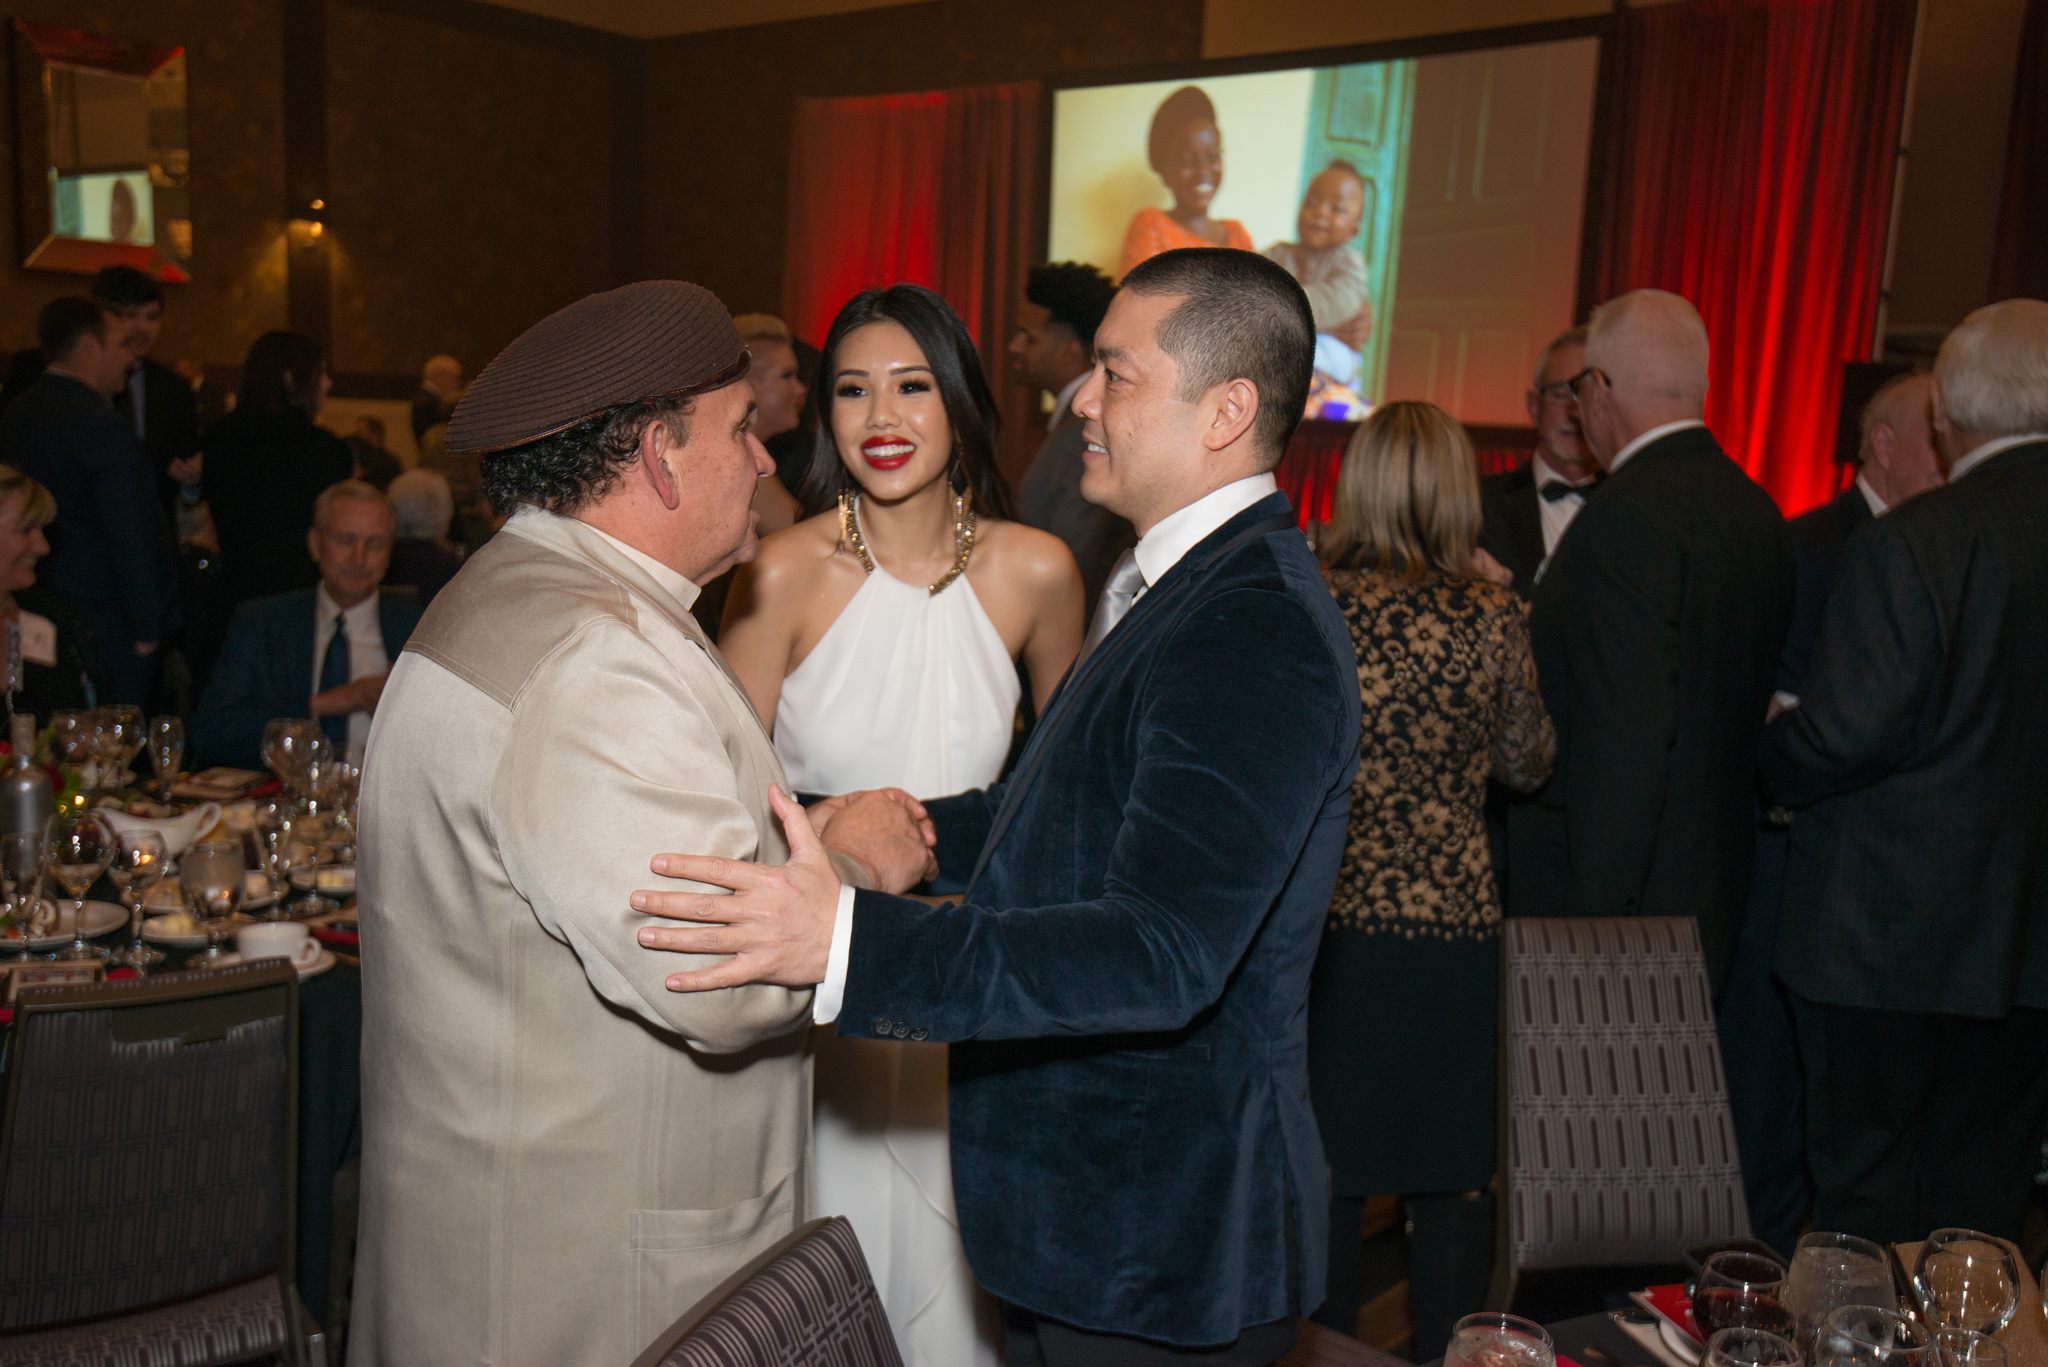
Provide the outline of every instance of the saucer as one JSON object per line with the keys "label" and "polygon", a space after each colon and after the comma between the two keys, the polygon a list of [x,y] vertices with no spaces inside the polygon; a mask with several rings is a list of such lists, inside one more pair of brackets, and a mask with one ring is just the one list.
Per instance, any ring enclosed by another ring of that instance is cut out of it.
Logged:
{"label": "saucer", "polygon": [[[298,969],[299,979],[303,981],[324,973],[333,968],[338,961],[331,951],[322,946],[318,955],[308,964]],[[239,951],[229,951],[213,963],[214,968],[226,968],[239,965],[245,961]]]}

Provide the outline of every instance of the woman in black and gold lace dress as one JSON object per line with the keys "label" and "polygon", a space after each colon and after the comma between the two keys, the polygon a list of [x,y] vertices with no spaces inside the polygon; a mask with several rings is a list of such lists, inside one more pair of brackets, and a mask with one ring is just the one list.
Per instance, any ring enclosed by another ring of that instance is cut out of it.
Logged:
{"label": "woman in black and gold lace dress", "polygon": [[1346,855],[1316,966],[1310,998],[1311,1086],[1333,1175],[1330,1295],[1318,1319],[1352,1333],[1362,1283],[1360,1237],[1365,1196],[1406,1197],[1415,1361],[1441,1355],[1453,1320],[1480,1307],[1488,1281],[1492,1205],[1484,1190],[1495,1167],[1495,1090],[1499,909],[1482,812],[1489,776],[1524,791],[1546,779],[1554,758],[1555,734],[1543,708],[1519,599],[1483,574],[1475,550],[1481,509],[1474,452],[1460,425],[1430,403],[1398,402],[1376,409],[1353,436],[1340,472],[1334,514],[1324,546],[1325,574],[1356,642],[1364,722]]}

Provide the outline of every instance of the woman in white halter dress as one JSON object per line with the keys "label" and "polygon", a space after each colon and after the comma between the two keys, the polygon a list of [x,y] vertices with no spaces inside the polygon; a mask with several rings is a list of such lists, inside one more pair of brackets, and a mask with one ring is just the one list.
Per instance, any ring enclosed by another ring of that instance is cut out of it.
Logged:
{"label": "woman in white halter dress", "polygon": [[[994,466],[995,411],[966,330],[938,296],[913,285],[860,294],[843,309],[825,343],[815,406],[821,435],[807,490],[814,504],[838,496],[824,512],[763,541],[758,559],[736,579],[720,645],[771,730],[793,788],[812,795],[894,786],[929,799],[988,785],[998,777],[1014,736],[1022,660],[1041,707],[1079,648],[1083,593],[1073,560],[1059,540],[1007,520],[1008,495]],[[968,1367],[999,1362],[1000,1325],[967,1266],[954,1211],[947,1130],[945,1045],[840,1038],[827,1026],[815,1031],[815,1212],[851,1218],[909,1367]],[[959,886],[970,870],[942,869],[941,885]]]}

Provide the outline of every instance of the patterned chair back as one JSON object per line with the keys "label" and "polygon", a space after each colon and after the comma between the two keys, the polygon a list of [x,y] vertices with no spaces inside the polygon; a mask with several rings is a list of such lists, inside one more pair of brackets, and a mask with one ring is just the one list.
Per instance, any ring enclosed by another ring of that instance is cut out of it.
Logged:
{"label": "patterned chair back", "polygon": [[804,1364],[831,1363],[838,1367],[903,1367],[895,1340],[854,1231],[843,1217],[810,1221],[722,1283],[635,1360],[634,1367],[800,1367]]}
{"label": "patterned chair back", "polygon": [[1677,1262],[1689,1246],[1748,1237],[1750,1230],[1703,954],[1695,921],[1687,918],[1556,919],[1515,917],[1504,923],[1502,984],[1504,1256],[1492,1299],[1503,1304],[1520,1272],[1580,1266]]}
{"label": "patterned chair back", "polygon": [[86,986],[26,989],[17,1001],[0,1144],[0,1331],[18,1331],[187,1302],[265,1277],[273,1290],[292,1276],[296,1142],[298,981],[290,965],[271,963]]}

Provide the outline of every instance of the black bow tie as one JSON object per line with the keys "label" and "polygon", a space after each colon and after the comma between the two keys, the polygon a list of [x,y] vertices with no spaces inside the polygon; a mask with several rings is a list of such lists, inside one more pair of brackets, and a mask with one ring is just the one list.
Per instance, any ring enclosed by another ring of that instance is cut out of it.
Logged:
{"label": "black bow tie", "polygon": [[1554,480],[1543,483],[1539,490],[1540,496],[1547,502],[1554,502],[1572,496],[1583,496],[1591,492],[1600,481],[1596,477],[1580,485],[1569,484],[1561,480]]}

